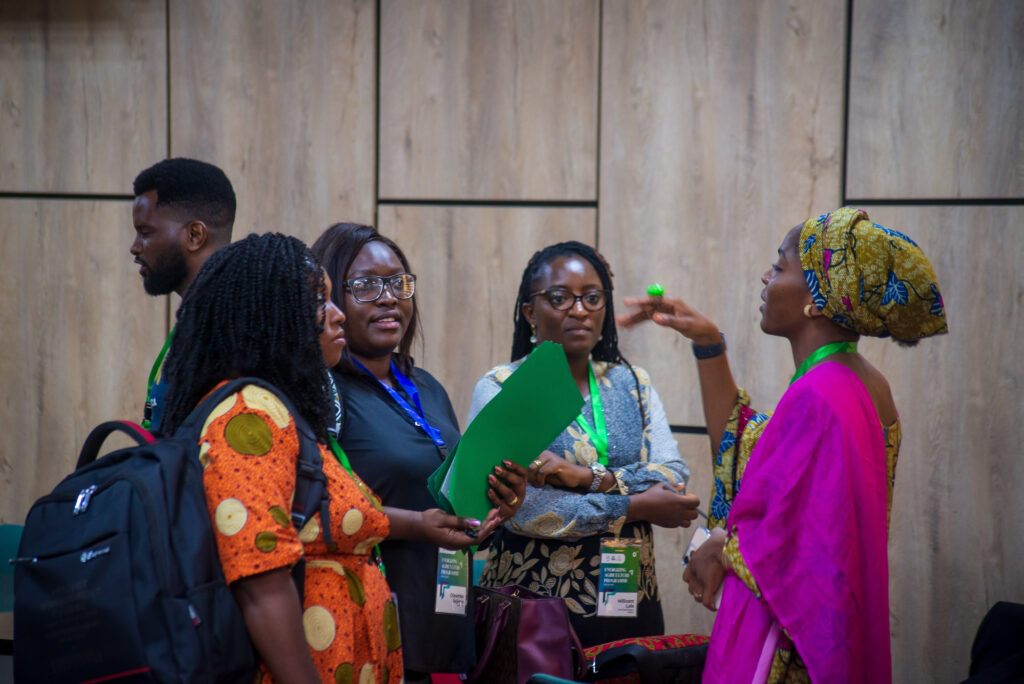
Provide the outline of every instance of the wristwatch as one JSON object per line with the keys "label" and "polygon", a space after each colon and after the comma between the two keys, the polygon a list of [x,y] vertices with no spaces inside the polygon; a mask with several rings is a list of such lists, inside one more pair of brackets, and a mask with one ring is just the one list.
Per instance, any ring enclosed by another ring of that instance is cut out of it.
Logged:
{"label": "wristwatch", "polygon": [[696,359],[703,360],[713,358],[724,354],[726,350],[726,343],[724,333],[720,332],[721,339],[718,343],[710,345],[701,345],[691,342],[692,351]]}
{"label": "wristwatch", "polygon": [[604,465],[597,461],[590,464],[590,468],[593,474],[593,479],[590,485],[589,490],[590,493],[596,493],[599,489],[607,469]]}

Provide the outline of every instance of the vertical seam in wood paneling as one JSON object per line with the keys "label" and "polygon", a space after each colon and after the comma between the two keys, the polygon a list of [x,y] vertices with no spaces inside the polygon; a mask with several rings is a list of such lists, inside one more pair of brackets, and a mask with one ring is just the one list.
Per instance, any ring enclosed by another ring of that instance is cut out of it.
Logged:
{"label": "vertical seam in wood paneling", "polygon": [[166,93],[166,157],[170,158],[172,147],[171,132],[172,134],[171,99],[171,33],[170,0],[165,0],[165,71]]}
{"label": "vertical seam in wood paneling", "polygon": [[379,190],[380,178],[380,153],[381,109],[380,105],[381,97],[381,0],[376,0],[375,37],[375,86],[374,147],[374,194],[373,221],[374,227],[378,227],[379,223],[378,215],[380,203],[380,194]]}
{"label": "vertical seam in wood paneling", "polygon": [[849,124],[849,112],[851,77],[853,17],[853,0],[847,0],[847,5],[845,35],[845,52],[842,100],[842,146],[839,173],[839,188],[840,206],[845,206],[847,202],[847,171]]}
{"label": "vertical seam in wood paneling", "polygon": [[601,136],[603,92],[602,87],[603,63],[603,30],[604,26],[603,7],[604,0],[599,0],[598,7],[597,64],[596,105],[597,109],[596,116],[595,178],[594,198],[595,202],[594,225],[594,248],[600,250],[600,229],[601,163]]}
{"label": "vertical seam in wood paneling", "polygon": [[[170,158],[172,149],[171,68],[171,31],[170,0],[165,0],[165,71],[166,93],[166,157]],[[172,306],[172,295],[165,295],[164,335],[168,336],[172,328],[172,321],[174,312]]]}

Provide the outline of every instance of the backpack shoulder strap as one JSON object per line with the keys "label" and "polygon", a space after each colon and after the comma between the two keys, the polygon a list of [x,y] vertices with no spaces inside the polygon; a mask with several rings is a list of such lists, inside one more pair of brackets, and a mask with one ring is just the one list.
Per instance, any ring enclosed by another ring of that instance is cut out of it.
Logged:
{"label": "backpack shoulder strap", "polygon": [[228,382],[215,389],[192,411],[179,428],[175,435],[197,440],[202,426],[214,408],[231,395],[250,385],[259,387],[271,393],[282,402],[294,421],[299,443],[299,451],[296,468],[296,484],[291,515],[293,525],[298,532],[314,514],[319,512],[321,516],[321,525],[325,543],[329,545],[333,542],[330,525],[329,510],[329,499],[319,446],[312,430],[295,408],[290,399],[270,383],[257,377],[243,377]]}
{"label": "backpack shoulder strap", "polygon": [[[213,409],[231,395],[250,385],[257,386],[271,393],[282,402],[294,421],[299,443],[299,451],[296,464],[296,482],[291,513],[292,525],[300,532],[310,517],[319,511],[323,540],[329,547],[334,543],[331,531],[329,505],[330,499],[318,442],[308,424],[295,408],[290,399],[269,382],[256,377],[243,377],[228,382],[215,389],[192,411],[174,435],[198,440],[200,430]],[[304,559],[296,563],[292,570],[293,580],[297,588],[301,604],[304,593]]]}

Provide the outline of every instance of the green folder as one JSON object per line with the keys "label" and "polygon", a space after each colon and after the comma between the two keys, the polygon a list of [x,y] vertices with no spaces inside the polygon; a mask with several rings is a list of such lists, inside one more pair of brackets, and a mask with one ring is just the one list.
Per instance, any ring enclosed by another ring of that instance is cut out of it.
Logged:
{"label": "green folder", "polygon": [[492,506],[486,494],[488,487],[487,476],[505,459],[527,467],[579,414],[584,401],[571,375],[563,348],[553,342],[542,342],[502,385],[501,389],[477,415],[443,463],[428,479],[428,487],[440,507],[450,513],[483,520]]}

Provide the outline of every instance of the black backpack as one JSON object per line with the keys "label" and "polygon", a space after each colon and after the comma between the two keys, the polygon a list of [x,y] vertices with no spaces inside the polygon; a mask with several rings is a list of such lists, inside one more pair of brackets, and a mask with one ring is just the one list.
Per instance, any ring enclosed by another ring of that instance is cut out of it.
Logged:
{"label": "black backpack", "polygon": [[[329,536],[328,498],[319,449],[311,431],[287,399],[271,385],[254,377],[232,381],[214,391],[189,415],[173,437],[157,439],[132,422],[107,422],[95,427],[83,446],[76,470],[30,508],[14,565],[14,675],[18,683],[111,681],[204,682],[252,682],[258,662],[240,609],[224,579],[204,494],[197,441],[207,417],[219,403],[248,384],[260,386],[278,396],[294,418],[300,443],[292,521],[297,530],[318,511],[325,536]],[[104,439],[115,431],[125,432],[139,444],[96,459]],[[302,596],[301,563],[295,576]]]}

